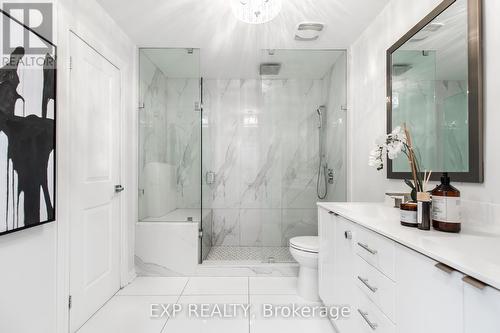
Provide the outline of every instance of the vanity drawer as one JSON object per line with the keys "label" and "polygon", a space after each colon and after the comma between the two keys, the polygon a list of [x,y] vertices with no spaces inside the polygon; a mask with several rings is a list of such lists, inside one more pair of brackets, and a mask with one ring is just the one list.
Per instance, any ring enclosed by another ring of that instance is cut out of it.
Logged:
{"label": "vanity drawer", "polygon": [[359,288],[371,301],[377,305],[380,309],[391,321],[395,322],[395,293],[396,288],[395,283],[360,257],[356,255],[355,281]]}
{"label": "vanity drawer", "polygon": [[392,280],[395,281],[395,243],[392,241],[365,228],[359,228],[356,236],[355,245],[356,253],[371,265],[379,270]]}
{"label": "vanity drawer", "polygon": [[396,333],[396,328],[395,324],[390,321],[388,317],[384,315],[370,299],[362,292],[358,291],[358,299],[357,306],[354,310],[353,316],[356,323],[357,328],[356,333],[371,333],[375,332],[380,333]]}

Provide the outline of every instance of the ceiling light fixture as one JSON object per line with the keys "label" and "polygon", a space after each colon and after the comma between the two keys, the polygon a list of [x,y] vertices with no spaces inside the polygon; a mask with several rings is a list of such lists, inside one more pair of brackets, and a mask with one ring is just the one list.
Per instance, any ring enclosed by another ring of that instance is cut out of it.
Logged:
{"label": "ceiling light fixture", "polygon": [[268,22],[274,19],[280,13],[282,6],[282,0],[232,0],[232,7],[234,15],[240,20],[246,23],[253,24],[260,24]]}

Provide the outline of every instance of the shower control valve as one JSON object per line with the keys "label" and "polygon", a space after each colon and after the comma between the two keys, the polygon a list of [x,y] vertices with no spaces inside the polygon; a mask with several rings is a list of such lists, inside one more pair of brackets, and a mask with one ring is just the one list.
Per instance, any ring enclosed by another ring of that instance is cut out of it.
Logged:
{"label": "shower control valve", "polygon": [[328,183],[331,185],[335,184],[334,183],[334,181],[335,173],[333,169],[328,169]]}

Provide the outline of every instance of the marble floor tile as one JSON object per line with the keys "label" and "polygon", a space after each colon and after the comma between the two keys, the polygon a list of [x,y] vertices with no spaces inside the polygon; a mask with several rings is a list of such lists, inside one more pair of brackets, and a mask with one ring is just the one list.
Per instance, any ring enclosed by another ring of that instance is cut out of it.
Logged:
{"label": "marble floor tile", "polygon": [[77,333],[160,333],[168,318],[155,319],[150,317],[151,304],[155,303],[166,304],[174,304],[178,301],[178,296],[115,296],[88,321]]}
{"label": "marble floor tile", "polygon": [[118,292],[117,295],[124,296],[133,296],[164,295],[181,295],[182,292],[188,281],[188,278],[182,277],[137,277],[133,282]]}
{"label": "marble floor tile", "polygon": [[[188,333],[192,332],[215,333],[249,333],[249,323],[250,309],[248,303],[248,295],[199,295],[197,296],[182,296],[178,303],[184,308],[180,315],[170,319],[161,333]],[[208,305],[211,312],[216,307],[222,309],[224,305],[232,307],[225,314],[226,318],[217,315],[210,318],[204,318],[200,308],[202,306]],[[188,307],[193,305],[199,307],[190,311]],[[233,303],[236,307],[232,308]]]}
{"label": "marble floor tile", "polygon": [[264,310],[264,305],[270,304],[274,306],[284,306],[289,307],[295,304],[298,306],[320,306],[322,303],[308,302],[295,295],[250,295],[251,310],[250,329],[250,333],[267,333],[276,332],[299,333],[305,332],[312,333],[333,333],[335,332],[329,319],[317,317],[305,318],[301,318],[285,317],[279,313],[275,316],[266,317]]}
{"label": "marble floor tile", "polygon": [[297,277],[249,277],[249,295],[296,295],[297,289]]}
{"label": "marble floor tile", "polygon": [[191,277],[182,295],[248,295],[248,278],[244,277]]}
{"label": "marble floor tile", "polygon": [[[187,333],[249,333],[284,332],[334,333],[333,329],[328,319],[318,317],[308,318],[287,318],[279,315],[268,318],[264,316],[263,305],[286,306],[294,304],[301,306],[320,306],[320,303],[306,301],[295,294],[296,278],[256,277],[257,278],[193,277],[188,282],[181,296],[140,296],[131,294],[140,293],[169,292],[169,288],[176,290],[184,282],[181,278],[170,279],[171,286],[165,278],[148,278],[134,281],[127,292],[131,296],[115,296],[87,322],[79,332],[88,333]],[[173,317],[157,319],[151,318],[151,304],[178,304],[181,311]],[[226,311],[210,318],[203,315],[202,306],[208,306],[209,311],[226,307]]]}

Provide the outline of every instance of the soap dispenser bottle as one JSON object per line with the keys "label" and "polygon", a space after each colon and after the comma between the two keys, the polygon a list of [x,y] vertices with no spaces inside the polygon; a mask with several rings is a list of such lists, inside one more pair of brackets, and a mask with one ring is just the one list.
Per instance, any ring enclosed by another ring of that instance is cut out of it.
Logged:
{"label": "soap dispenser bottle", "polygon": [[441,180],[441,184],[436,187],[432,192],[432,221],[434,229],[445,232],[458,233],[461,229],[461,210],[460,191],[458,190],[450,184],[450,178],[447,173],[443,173]]}

